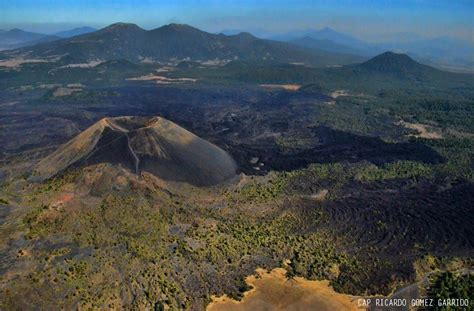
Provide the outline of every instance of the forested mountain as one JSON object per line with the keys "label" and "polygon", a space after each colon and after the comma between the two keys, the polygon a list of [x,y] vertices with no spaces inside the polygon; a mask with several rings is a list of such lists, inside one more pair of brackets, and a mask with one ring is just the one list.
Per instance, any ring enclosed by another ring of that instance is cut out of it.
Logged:
{"label": "forested mountain", "polygon": [[103,60],[124,59],[134,62],[138,62],[146,60],[163,62],[188,59],[193,60],[247,60],[281,62],[287,63],[294,62],[302,62],[313,65],[329,65],[353,63],[362,59],[360,57],[305,49],[288,43],[259,39],[248,33],[241,33],[236,35],[228,36],[221,34],[212,34],[187,25],[179,24],[171,24],[149,31],[145,30],[134,24],[118,23],[104,28],[98,31],[46,44],[38,45],[31,49],[22,49],[12,52],[19,55],[28,51],[31,56],[44,58],[65,55],[72,61],[81,62],[99,59]]}

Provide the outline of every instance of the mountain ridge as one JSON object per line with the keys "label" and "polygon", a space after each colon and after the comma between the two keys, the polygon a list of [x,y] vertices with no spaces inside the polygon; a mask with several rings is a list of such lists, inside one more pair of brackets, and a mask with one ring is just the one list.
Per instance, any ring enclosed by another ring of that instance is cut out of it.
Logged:
{"label": "mountain ridge", "polygon": [[289,63],[290,62],[300,62],[315,65],[339,65],[357,62],[363,58],[356,56],[331,53],[324,51],[311,51],[288,43],[269,40],[259,39],[248,33],[242,33],[230,36],[209,33],[185,24],[169,24],[150,30],[145,30],[134,24],[126,23],[115,23],[97,31],[36,46],[31,49],[20,49],[12,51],[11,55],[28,53],[32,56],[42,58],[48,58],[66,55],[78,62],[85,62],[96,59],[108,60],[117,59],[124,59],[134,62],[139,62],[144,59],[149,59],[159,62],[168,62],[172,60],[213,60],[217,59],[230,61],[235,59]]}
{"label": "mountain ridge", "polygon": [[[439,68],[450,68],[467,71],[474,71],[474,44],[469,41],[447,36],[430,37],[426,37],[412,33],[398,33],[381,37],[368,41],[359,39],[350,35],[340,32],[328,27],[317,30],[313,29],[299,30],[290,32],[283,34],[270,36],[270,38],[281,41],[290,42],[297,41],[301,45],[305,45],[311,48],[318,48],[318,44],[312,43],[304,42],[303,38],[307,37],[316,40],[328,40],[336,44],[344,45],[343,49],[334,51],[345,53],[349,51],[352,54],[372,57],[385,51],[389,50],[410,55],[419,61],[432,64]],[[324,44],[320,42],[323,46],[319,46],[324,48]],[[347,48],[351,49],[354,51],[347,50]]]}
{"label": "mountain ridge", "polygon": [[81,26],[83,27],[79,27],[67,30],[56,32],[52,35],[54,35],[61,38],[68,38],[84,34],[92,32],[97,31],[97,29],[87,26]]}
{"label": "mountain ridge", "polygon": [[47,35],[39,33],[25,31],[18,28],[14,28],[9,30],[4,30],[0,32],[0,49],[5,50],[19,48],[26,46],[29,46],[41,43],[54,41],[60,39],[60,38],[54,35]]}
{"label": "mountain ridge", "polygon": [[342,45],[357,51],[358,55],[367,56],[372,56],[378,52],[378,50],[374,50],[372,45],[364,41],[347,34],[339,32],[329,27],[325,27],[319,30],[315,29],[310,29],[294,31],[279,35],[274,36],[270,37],[275,40],[289,42],[307,37],[311,38],[315,40],[328,40],[336,44]]}

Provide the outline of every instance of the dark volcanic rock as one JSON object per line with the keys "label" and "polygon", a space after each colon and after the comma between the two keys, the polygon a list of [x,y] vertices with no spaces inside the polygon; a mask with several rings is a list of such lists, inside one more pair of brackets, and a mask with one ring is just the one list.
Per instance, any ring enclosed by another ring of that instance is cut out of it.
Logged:
{"label": "dark volcanic rock", "polygon": [[142,171],[146,171],[166,180],[185,182],[199,186],[214,185],[236,175],[236,166],[232,158],[224,151],[218,147],[200,138],[172,122],[160,117],[118,117],[116,118],[104,118],[93,125],[45,158],[36,165],[33,175],[35,179],[43,180],[51,177],[72,166],[85,166],[100,163],[109,163],[122,165],[138,174]]}

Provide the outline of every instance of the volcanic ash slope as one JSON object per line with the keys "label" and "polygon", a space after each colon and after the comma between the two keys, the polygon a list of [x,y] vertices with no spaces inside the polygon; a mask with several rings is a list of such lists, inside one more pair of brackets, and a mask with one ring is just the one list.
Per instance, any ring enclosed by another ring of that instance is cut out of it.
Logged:
{"label": "volcanic ash slope", "polygon": [[39,180],[47,179],[59,173],[72,166],[85,166],[100,163],[120,164],[138,174],[144,170],[165,180],[189,183],[198,186],[208,186],[218,184],[236,175],[236,165],[232,158],[223,150],[211,143],[200,138],[170,121],[160,117],[128,117],[105,118],[100,120],[38,163],[33,172],[34,179]]}

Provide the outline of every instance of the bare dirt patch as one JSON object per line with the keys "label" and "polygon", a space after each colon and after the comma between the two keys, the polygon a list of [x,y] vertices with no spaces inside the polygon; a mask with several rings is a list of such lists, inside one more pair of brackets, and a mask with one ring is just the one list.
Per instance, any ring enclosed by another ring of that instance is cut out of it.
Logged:
{"label": "bare dirt patch", "polygon": [[246,278],[246,282],[254,288],[244,294],[244,298],[240,301],[234,300],[226,296],[218,297],[212,297],[213,300],[207,308],[208,311],[224,310],[228,311],[235,310],[323,310],[359,310],[357,307],[357,297],[341,294],[334,291],[329,285],[329,281],[313,281],[298,277],[291,279],[286,278],[286,270],[282,268],[277,268],[269,272],[263,269],[257,269],[256,274]]}
{"label": "bare dirt patch", "polygon": [[168,78],[164,76],[160,76],[151,74],[148,75],[131,78],[127,78],[127,80],[132,81],[154,81],[158,84],[172,84],[188,82],[195,82],[198,80],[197,79],[182,77],[184,78]]}
{"label": "bare dirt patch", "polygon": [[328,195],[329,193],[328,189],[324,189],[320,190],[316,193],[311,195],[310,198],[316,201],[324,201]]}
{"label": "bare dirt patch", "polygon": [[104,62],[104,60],[98,59],[94,60],[90,60],[89,62],[85,63],[80,63],[70,64],[63,66],[62,66],[57,69],[70,68],[91,68],[96,66]]}
{"label": "bare dirt patch", "polygon": [[342,90],[336,90],[328,95],[335,99],[339,97],[346,96],[356,97],[362,100],[365,98],[365,101],[370,98],[374,98],[376,97],[366,94],[362,93],[354,94],[349,93],[347,90]]}
{"label": "bare dirt patch", "polygon": [[213,59],[215,60],[210,60],[198,61],[201,65],[208,66],[223,66],[227,64],[232,61],[229,59]]}
{"label": "bare dirt patch", "polygon": [[174,68],[173,67],[169,67],[165,66],[165,67],[160,68],[155,71],[158,72],[169,72],[174,70]]}
{"label": "bare dirt patch", "polygon": [[298,91],[301,86],[302,85],[292,84],[260,84],[261,87],[271,89],[282,89],[292,91]]}
{"label": "bare dirt patch", "polygon": [[59,87],[53,92],[53,96],[56,97],[68,96],[71,95],[76,92],[81,92],[82,90],[82,88],[77,88],[63,87]]}
{"label": "bare dirt patch", "polygon": [[48,62],[48,60],[42,59],[33,59],[19,58],[15,58],[13,59],[1,60],[0,63],[0,67],[15,68],[17,68],[21,66],[22,64],[27,63],[43,63]]}
{"label": "bare dirt patch", "polygon": [[402,120],[397,123],[397,124],[406,128],[414,130],[418,132],[420,134],[411,134],[410,136],[418,137],[422,138],[431,139],[439,139],[443,138],[441,133],[435,130],[434,128],[424,124],[418,123],[410,123]]}
{"label": "bare dirt patch", "polygon": [[336,98],[340,97],[341,96],[349,96],[349,93],[345,90],[336,90],[330,94],[331,97]]}

